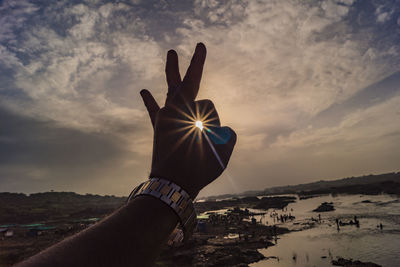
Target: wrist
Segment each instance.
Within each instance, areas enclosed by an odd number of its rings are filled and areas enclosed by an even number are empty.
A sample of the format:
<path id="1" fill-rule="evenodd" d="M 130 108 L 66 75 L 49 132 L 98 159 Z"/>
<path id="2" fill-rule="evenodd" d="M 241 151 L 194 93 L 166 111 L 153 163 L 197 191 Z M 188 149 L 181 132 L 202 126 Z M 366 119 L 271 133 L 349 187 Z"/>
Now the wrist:
<path id="1" fill-rule="evenodd" d="M 160 175 L 153 173 L 152 172 L 148 179 L 155 178 L 161 178 L 174 183 L 178 185 L 180 187 L 186 192 L 187 192 L 193 202 L 197 196 L 202 188 L 200 188 L 191 182 L 196 180 L 195 178 L 191 177 L 189 179 L 186 177 L 181 177 L 177 175 Z"/>
<path id="2" fill-rule="evenodd" d="M 135 188 L 129 196 L 127 201 L 129 202 L 139 196 L 151 196 L 170 207 L 175 212 L 179 219 L 179 224 L 170 237 L 168 243 L 170 245 L 181 243 L 183 239 L 190 237 L 196 225 L 196 213 L 194 209 L 193 202 L 189 194 L 183 188 L 171 181 L 158 177 L 154 177 L 139 185 Z"/>

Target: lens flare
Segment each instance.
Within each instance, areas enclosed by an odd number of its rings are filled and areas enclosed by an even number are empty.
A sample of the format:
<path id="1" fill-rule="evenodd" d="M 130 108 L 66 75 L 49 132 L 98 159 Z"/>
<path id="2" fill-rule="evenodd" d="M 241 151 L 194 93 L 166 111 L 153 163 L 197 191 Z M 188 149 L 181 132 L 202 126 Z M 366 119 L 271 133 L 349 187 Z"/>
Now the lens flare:
<path id="1" fill-rule="evenodd" d="M 195 122 L 195 126 L 198 128 L 202 131 L 203 129 L 203 125 L 202 121 L 198 120 L 196 121 Z"/>
<path id="2" fill-rule="evenodd" d="M 208 144 L 216 158 L 222 169 L 224 170 L 226 167 L 224 164 L 212 142 L 208 136 L 208 134 L 213 135 L 218 139 L 222 139 L 222 137 L 214 131 L 213 132 L 212 127 L 219 127 L 214 123 L 218 120 L 218 116 L 211 116 L 216 113 L 214 108 L 208 108 L 206 104 L 200 111 L 197 102 L 194 110 L 186 103 L 186 112 L 182 109 L 176 106 L 175 107 L 176 111 L 182 115 L 183 115 L 183 119 L 173 119 L 177 122 L 183 125 L 183 126 L 176 129 L 171 132 L 172 133 L 184 132 L 183 136 L 174 144 L 170 152 L 175 151 L 185 140 L 189 139 L 190 144 L 188 148 L 188 153 L 190 153 L 192 149 L 192 145 L 196 142 L 202 144 L 204 141 Z M 199 153 L 203 154 L 203 146 L 201 144 L 200 147 Z M 196 131 L 197 127 L 201 131 Z"/>

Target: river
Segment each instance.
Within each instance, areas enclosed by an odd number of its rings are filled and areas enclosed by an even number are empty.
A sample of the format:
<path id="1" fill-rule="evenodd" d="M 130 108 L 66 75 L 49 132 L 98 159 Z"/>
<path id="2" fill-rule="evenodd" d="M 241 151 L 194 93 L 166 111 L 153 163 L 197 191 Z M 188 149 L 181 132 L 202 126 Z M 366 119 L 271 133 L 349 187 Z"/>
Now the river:
<path id="1" fill-rule="evenodd" d="M 306 224 L 311 222 L 311 217 L 318 219 L 318 213 L 311 212 L 323 202 L 333 202 L 336 211 L 321 212 L 321 222 L 315 220 L 313 227 L 302 231 L 295 231 L 279 236 L 274 246 L 258 250 L 268 258 L 250 265 L 254 267 L 287 266 L 331 266 L 331 259 L 338 257 L 350 258 L 357 260 L 376 263 L 385 267 L 400 266 L 400 199 L 394 196 L 382 195 L 369 196 L 365 195 L 342 195 L 338 196 L 323 196 L 302 200 L 289 204 L 286 211 L 276 211 L 278 215 L 290 213 L 296 217 L 294 221 L 276 224 L 291 229 L 307 228 Z M 352 220 L 356 215 L 360 223 L 360 227 L 353 225 L 342 226 L 338 232 L 336 224 L 336 217 L 346 223 Z M 272 225 L 274 221 L 270 214 L 275 211 L 269 210 L 265 216 L 257 216 L 258 220 L 265 224 Z M 379 224 L 383 224 L 380 230 Z"/>

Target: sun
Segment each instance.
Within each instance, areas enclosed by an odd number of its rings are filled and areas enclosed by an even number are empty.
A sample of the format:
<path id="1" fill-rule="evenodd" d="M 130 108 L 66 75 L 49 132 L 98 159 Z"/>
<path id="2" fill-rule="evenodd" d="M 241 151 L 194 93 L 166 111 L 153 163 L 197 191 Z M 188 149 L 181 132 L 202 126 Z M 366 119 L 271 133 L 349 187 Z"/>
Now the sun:
<path id="1" fill-rule="evenodd" d="M 212 135 L 217 138 L 222 138 L 211 128 L 216 126 L 216 121 L 218 121 L 218 116 L 211 116 L 216 113 L 214 108 L 207 109 L 207 106 L 203 107 L 202 111 L 200 111 L 197 102 L 194 110 L 187 104 L 187 113 L 178 107 L 175 107 L 178 112 L 183 115 L 184 119 L 173 119 L 181 124 L 186 125 L 172 131 L 175 133 L 180 132 L 184 132 L 182 136 L 176 142 L 171 149 L 172 152 L 179 147 L 185 140 L 189 139 L 189 143 L 188 152 L 192 152 L 192 147 L 194 143 L 199 143 L 200 147 L 199 152 L 203 155 L 203 148 L 202 144 L 204 139 L 208 144 L 222 168 L 222 170 L 226 168 L 210 139 L 207 135 Z M 196 131 L 196 129 L 200 129 L 200 131 Z"/>
<path id="2" fill-rule="evenodd" d="M 195 126 L 198 128 L 202 131 L 203 129 L 203 125 L 202 121 L 198 120 L 196 121 L 195 122 Z"/>

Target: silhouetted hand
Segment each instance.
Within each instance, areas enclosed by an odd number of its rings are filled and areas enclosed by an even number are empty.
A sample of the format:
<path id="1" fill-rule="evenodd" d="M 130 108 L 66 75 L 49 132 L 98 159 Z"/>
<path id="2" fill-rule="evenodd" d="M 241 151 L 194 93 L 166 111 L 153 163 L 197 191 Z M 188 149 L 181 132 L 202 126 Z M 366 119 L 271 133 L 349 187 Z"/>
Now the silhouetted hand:
<path id="1" fill-rule="evenodd" d="M 198 43 L 196 49 L 186 74 L 182 82 L 179 70 L 177 53 L 173 50 L 168 51 L 166 66 L 166 77 L 168 85 L 168 92 L 165 105 L 161 110 L 149 91 L 142 89 L 141 95 L 148 111 L 154 128 L 154 137 L 152 167 L 150 177 L 157 177 L 166 179 L 179 185 L 194 199 L 200 190 L 220 176 L 227 165 L 236 142 L 236 133 L 228 127 L 221 127 L 219 117 L 212 102 L 208 100 L 195 101 L 199 88 L 206 55 L 206 48 L 204 44 Z M 202 121 L 204 128 L 200 129 L 195 125 L 195 121 Z"/>

